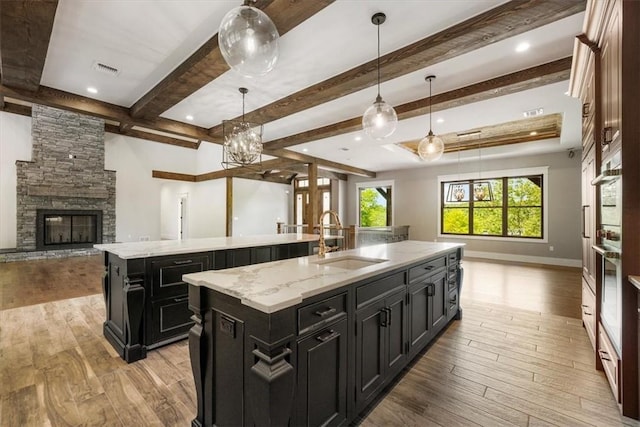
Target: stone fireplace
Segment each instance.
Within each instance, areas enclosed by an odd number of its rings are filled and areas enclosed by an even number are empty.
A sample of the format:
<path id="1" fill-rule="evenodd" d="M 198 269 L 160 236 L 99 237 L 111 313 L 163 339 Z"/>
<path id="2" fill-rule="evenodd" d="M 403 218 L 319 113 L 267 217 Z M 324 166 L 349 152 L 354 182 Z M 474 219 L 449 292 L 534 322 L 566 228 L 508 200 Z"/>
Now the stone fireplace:
<path id="1" fill-rule="evenodd" d="M 26 251 L 90 247 L 95 243 L 109 243 L 115 241 L 115 171 L 104 170 L 104 121 L 98 118 L 34 104 L 32 108 L 32 161 L 17 161 L 17 251 Z M 46 228 L 47 218 L 50 226 Z"/>

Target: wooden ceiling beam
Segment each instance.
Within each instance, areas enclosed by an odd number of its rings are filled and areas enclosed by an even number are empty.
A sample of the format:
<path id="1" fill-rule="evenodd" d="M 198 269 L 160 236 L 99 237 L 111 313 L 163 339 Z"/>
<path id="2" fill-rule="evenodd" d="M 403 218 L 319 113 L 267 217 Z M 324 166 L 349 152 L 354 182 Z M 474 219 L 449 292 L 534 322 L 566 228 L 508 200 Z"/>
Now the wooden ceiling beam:
<path id="1" fill-rule="evenodd" d="M 174 180 L 190 182 L 196 182 L 196 175 L 171 172 L 164 171 L 152 170 L 152 177 L 154 178 Z"/>
<path id="2" fill-rule="evenodd" d="M 3 85 L 30 90 L 35 90 L 39 86 L 44 66 L 56 11 L 59 0 L 14 0 L 10 1 L 0 1 L 0 81 Z"/>
<path id="3" fill-rule="evenodd" d="M 423 115 L 428 113 L 430 102 L 432 111 L 437 112 L 461 106 L 550 84 L 569 79 L 571 64 L 571 56 L 545 64 L 498 77 L 462 88 L 433 96 L 430 101 L 429 97 L 403 104 L 395 108 L 399 121 Z M 362 126 L 361 116 L 307 131 L 268 142 L 264 144 L 265 151 L 283 149 L 287 147 L 360 130 Z"/>
<path id="4" fill-rule="evenodd" d="M 131 108 L 132 117 L 156 117 L 220 76 L 230 69 L 222 55 L 218 43 L 218 37 L 217 33 L 152 89 L 140 98 Z M 285 34 L 293 28 L 331 4 L 334 0 L 294 1 L 288 0 L 258 0 L 252 6 L 263 10 L 273 21 L 281 36 Z"/>
<path id="5" fill-rule="evenodd" d="M 207 129 L 176 121 L 162 118 L 148 119 L 135 119 L 130 116 L 127 108 L 44 86 L 40 86 L 37 90 L 28 90 L 0 85 L 0 92 L 10 98 L 67 110 L 115 121 L 129 123 L 134 126 L 159 131 L 170 133 L 180 136 L 196 139 L 201 139 L 216 143 L 222 143 L 208 135 Z"/>
<path id="6" fill-rule="evenodd" d="M 198 149 L 198 143 L 177 138 L 170 137 L 165 135 L 161 135 L 154 133 L 131 129 L 123 131 L 121 126 L 105 124 L 105 131 L 111 133 L 123 135 L 146 140 L 192 149 Z"/>
<path id="7" fill-rule="evenodd" d="M 13 103 L 4 99 L 3 105 L 0 108 L 3 112 L 11 113 L 31 117 L 32 115 L 31 111 L 31 107 L 19 104 Z"/>
<path id="8" fill-rule="evenodd" d="M 284 149 L 269 149 L 265 147 L 263 150 L 263 154 L 287 159 L 296 160 L 301 163 L 316 163 L 320 166 L 348 173 L 366 177 L 376 177 L 376 173 L 372 171 L 367 170 L 327 160 L 307 155 L 293 151 Z"/>
<path id="9" fill-rule="evenodd" d="M 586 0 L 513 0 L 444 30 L 388 54 L 380 58 L 380 74 L 382 83 L 430 66 L 531 30 L 571 15 L 584 11 L 586 7 Z M 244 115 L 247 121 L 264 124 L 322 104 L 372 86 L 376 83 L 377 61 L 373 60 L 285 97 Z M 210 128 L 210 134 L 215 137 L 222 135 L 222 124 Z"/>
<path id="10" fill-rule="evenodd" d="M 349 175 L 341 173 L 328 170 L 320 168 L 318 168 L 318 177 L 338 180 L 342 180 L 346 181 Z M 291 172 L 295 172 L 307 176 L 308 174 L 308 164 L 298 164 L 296 165 L 289 166 L 284 169 Z"/>

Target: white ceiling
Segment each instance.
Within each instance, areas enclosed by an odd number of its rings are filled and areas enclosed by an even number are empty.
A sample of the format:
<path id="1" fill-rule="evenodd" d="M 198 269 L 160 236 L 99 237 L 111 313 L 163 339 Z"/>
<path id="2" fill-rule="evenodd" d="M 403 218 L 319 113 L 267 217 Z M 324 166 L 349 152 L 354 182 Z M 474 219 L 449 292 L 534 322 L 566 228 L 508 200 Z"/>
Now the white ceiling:
<path id="1" fill-rule="evenodd" d="M 94 0 L 90 1 L 60 0 L 41 83 L 47 86 L 127 107 L 132 105 L 215 33 L 224 14 L 242 2 L 222 0 L 210 1 Z M 275 69 L 263 78 L 246 79 L 231 70 L 165 112 L 161 116 L 209 128 L 240 114 L 242 103 L 237 88 L 243 85 L 251 90 L 245 99 L 248 112 L 373 59 L 376 55 L 376 28 L 371 22 L 371 16 L 380 10 L 387 15 L 387 21 L 380 27 L 382 55 L 442 30 L 504 2 L 484 0 L 398 0 L 386 1 L 338 0 L 281 37 L 280 57 Z M 380 86 L 383 98 L 393 106 L 429 96 L 424 78 L 428 74 L 434 74 L 433 95 L 572 55 L 574 36 L 581 32 L 583 17 L 581 13 L 537 29 L 384 83 Z M 568 88 L 568 81 L 444 111 L 433 112 L 433 129 L 435 133 L 453 132 L 520 119 L 524 110 L 543 107 L 545 113 L 563 113 L 563 130 L 561 139 L 483 150 L 483 156 L 511 156 L 515 153 L 560 151 L 580 145 L 580 102 L 563 94 Z M 412 154 L 389 144 L 420 138 L 428 131 L 428 116 L 401 121 L 394 135 L 384 141 L 356 140 L 357 132 L 290 147 L 296 151 L 374 171 L 423 166 Z M 372 87 L 264 125 L 265 141 L 271 140 L 359 116 L 375 100 L 376 88 Z M 91 65 L 96 61 L 118 68 L 120 72 L 116 77 L 95 71 Z M 516 53 L 514 47 L 524 40 L 532 46 L 526 53 Z M 85 92 L 89 85 L 100 91 L 95 96 Z M 195 116 L 192 122 L 185 120 L 187 115 Z"/>

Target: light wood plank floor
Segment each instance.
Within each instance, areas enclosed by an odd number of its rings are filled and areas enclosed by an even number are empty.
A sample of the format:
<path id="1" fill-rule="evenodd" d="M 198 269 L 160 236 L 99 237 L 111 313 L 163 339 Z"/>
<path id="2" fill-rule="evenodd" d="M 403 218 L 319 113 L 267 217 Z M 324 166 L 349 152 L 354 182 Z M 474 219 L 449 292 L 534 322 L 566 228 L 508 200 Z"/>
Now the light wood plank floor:
<path id="1" fill-rule="evenodd" d="M 593 353 L 579 318 L 580 273 L 578 269 L 565 269 L 465 260 L 465 281 L 462 298 L 464 316 L 462 321 L 454 322 L 414 364 L 362 422 L 362 426 L 504 426 L 575 426 L 590 425 L 605 426 L 640 425 L 631 420 L 621 418 L 603 374 L 594 369 Z M 104 302 L 100 294 L 61 300 L 48 291 L 50 302 L 0 310 L 0 426 L 188 426 L 195 413 L 195 397 L 186 341 L 170 345 L 149 353 L 148 358 L 129 365 L 122 361 L 102 336 Z M 37 280 L 54 281 L 45 275 Z M 0 264 L 0 277 L 5 266 Z"/>

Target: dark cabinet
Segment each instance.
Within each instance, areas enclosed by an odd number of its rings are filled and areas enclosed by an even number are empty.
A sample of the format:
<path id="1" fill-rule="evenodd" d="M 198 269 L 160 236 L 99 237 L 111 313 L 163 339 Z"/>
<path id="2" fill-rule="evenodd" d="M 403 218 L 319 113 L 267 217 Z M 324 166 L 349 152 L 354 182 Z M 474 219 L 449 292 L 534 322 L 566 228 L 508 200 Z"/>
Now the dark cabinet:
<path id="1" fill-rule="evenodd" d="M 182 279 L 182 275 L 185 274 L 208 270 L 210 263 L 208 254 L 191 254 L 186 256 L 175 256 L 152 259 L 150 263 L 152 273 L 151 275 L 152 279 L 151 292 L 152 298 L 164 298 L 172 296 L 186 296 L 188 288 L 186 283 Z"/>
<path id="2" fill-rule="evenodd" d="M 412 357 L 425 346 L 447 323 L 451 319 L 448 315 L 450 311 L 449 290 L 449 282 L 446 270 L 442 270 L 438 273 L 421 278 L 418 282 L 410 285 L 408 290 L 409 314 L 409 352 Z M 457 292 L 457 285 L 453 292 Z M 453 309 L 457 309 L 457 303 Z"/>
<path id="3" fill-rule="evenodd" d="M 358 410 L 362 409 L 377 393 L 386 380 L 395 375 L 406 363 L 407 354 L 406 337 L 406 289 L 403 289 L 377 301 L 370 305 L 356 312 L 356 402 Z"/>
<path id="4" fill-rule="evenodd" d="M 298 359 L 296 405 L 298 419 L 295 425 L 314 426 L 338 426 L 347 424 L 347 362 L 348 336 L 347 319 L 345 318 L 335 324 L 298 341 L 297 349 Z"/>
<path id="5" fill-rule="evenodd" d="M 188 332 L 193 325 L 191 318 L 191 313 L 188 308 L 188 296 L 186 295 L 181 297 L 164 299 L 159 301 L 152 301 L 151 315 L 148 323 L 151 327 L 150 339 L 148 339 L 150 344 L 155 344 L 160 343 L 173 337 L 182 335 Z"/>

